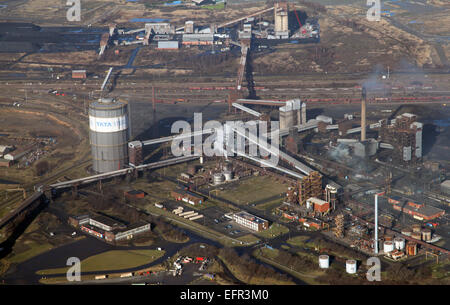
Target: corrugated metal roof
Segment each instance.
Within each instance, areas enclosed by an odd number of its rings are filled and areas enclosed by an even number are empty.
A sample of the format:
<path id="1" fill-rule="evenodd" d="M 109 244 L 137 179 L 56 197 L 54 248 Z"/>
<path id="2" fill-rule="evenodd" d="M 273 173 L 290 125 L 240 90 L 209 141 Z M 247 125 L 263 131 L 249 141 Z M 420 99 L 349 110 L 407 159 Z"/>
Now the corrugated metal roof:
<path id="1" fill-rule="evenodd" d="M 213 41 L 213 34 L 183 34 L 183 41 Z"/>
<path id="2" fill-rule="evenodd" d="M 158 41 L 158 48 L 173 48 L 171 49 L 178 48 L 179 46 L 179 42 L 177 41 Z"/>

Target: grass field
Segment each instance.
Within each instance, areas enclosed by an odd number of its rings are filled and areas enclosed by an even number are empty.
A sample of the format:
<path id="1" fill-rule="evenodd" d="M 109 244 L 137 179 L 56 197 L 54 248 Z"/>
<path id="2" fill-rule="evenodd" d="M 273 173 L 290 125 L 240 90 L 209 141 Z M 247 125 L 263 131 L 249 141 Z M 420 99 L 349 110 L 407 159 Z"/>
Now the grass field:
<path id="1" fill-rule="evenodd" d="M 306 243 L 307 240 L 311 238 L 308 236 L 296 236 L 287 240 L 287 243 L 294 246 L 301 247 L 312 247 L 314 246 L 310 243 Z"/>
<path id="2" fill-rule="evenodd" d="M 227 259 L 219 256 L 219 257 L 229 270 L 235 277 L 241 281 L 251 285 L 284 285 L 295 284 L 291 281 L 282 281 L 276 280 L 270 277 L 263 278 L 259 278 L 251 277 L 249 281 L 247 281 L 248 277 L 248 276 L 244 275 L 238 267 L 237 265 L 230 261 L 227 261 Z"/>
<path id="3" fill-rule="evenodd" d="M 253 252 L 253 256 L 286 272 L 292 275 L 306 283 L 310 285 L 316 285 L 320 284 L 315 279 L 319 276 L 324 274 L 324 272 L 320 270 L 316 270 L 307 272 L 299 272 L 291 269 L 283 265 L 283 262 L 276 262 L 276 258 L 278 255 L 278 250 L 276 249 L 262 248 Z"/>
<path id="4" fill-rule="evenodd" d="M 269 227 L 269 229 L 256 233 L 259 236 L 265 238 L 274 238 L 278 236 L 289 232 L 289 229 L 281 224 L 275 223 Z"/>
<path id="5" fill-rule="evenodd" d="M 256 205 L 256 207 L 255 208 L 259 210 L 265 210 L 269 209 L 271 210 L 279 205 L 283 202 L 283 198 L 279 198 L 281 199 L 278 199 L 271 201 Z"/>
<path id="6" fill-rule="evenodd" d="M 249 203 L 250 204 L 258 201 L 267 199 L 285 192 L 287 188 L 286 185 L 277 182 L 272 178 L 268 176 L 258 176 L 243 180 L 225 192 L 221 192 L 219 196 L 236 203 L 241 204 Z"/>
<path id="7" fill-rule="evenodd" d="M 126 269 L 135 268 L 152 262 L 164 255 L 165 251 L 151 250 L 113 250 L 89 257 L 81 262 L 81 272 L 89 272 L 102 271 Z M 43 275 L 48 274 L 55 274 L 66 273 L 69 267 L 62 267 L 64 268 L 47 269 L 38 271 L 37 274 Z"/>
<path id="8" fill-rule="evenodd" d="M 31 258 L 49 250 L 53 248 L 54 247 L 50 244 L 48 243 L 40 244 L 34 241 L 26 245 L 31 248 L 27 250 L 11 257 L 12 258 L 8 258 L 9 263 L 20 263 L 25 261 Z"/>

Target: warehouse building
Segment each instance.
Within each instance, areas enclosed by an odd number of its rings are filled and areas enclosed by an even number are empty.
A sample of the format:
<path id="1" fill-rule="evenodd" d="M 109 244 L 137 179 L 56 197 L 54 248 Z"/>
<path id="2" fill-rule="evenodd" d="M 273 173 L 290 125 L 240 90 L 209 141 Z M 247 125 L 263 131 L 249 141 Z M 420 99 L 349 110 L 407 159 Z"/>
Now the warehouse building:
<path id="1" fill-rule="evenodd" d="M 430 206 L 425 206 L 424 204 L 420 204 L 412 202 L 408 202 L 403 208 L 400 205 L 394 204 L 393 207 L 396 210 L 401 211 L 419 219 L 431 220 L 442 216 L 445 215 L 445 211 L 441 209 Z"/>
<path id="2" fill-rule="evenodd" d="M 177 41 L 158 41 L 157 49 L 172 50 L 178 50 L 179 48 L 179 42 Z"/>
<path id="3" fill-rule="evenodd" d="M 195 206 L 196 205 L 202 204 L 204 202 L 204 198 L 201 196 L 186 190 L 178 189 L 171 191 L 171 196 L 176 199 L 175 200 L 179 201 L 183 201 Z"/>
<path id="4" fill-rule="evenodd" d="M 13 161 L 4 159 L 2 158 L 0 158 L 0 167 L 10 167 L 12 165 Z"/>
<path id="5" fill-rule="evenodd" d="M 330 206 L 329 202 L 327 202 L 318 198 L 314 197 L 312 197 L 307 200 L 307 208 L 310 208 L 317 212 L 324 213 L 328 211 L 330 207 Z"/>
<path id="6" fill-rule="evenodd" d="M 3 158 L 7 160 L 16 161 L 20 159 L 24 156 L 29 153 L 35 148 L 36 144 L 32 144 L 25 147 L 17 149 L 4 155 Z"/>
<path id="7" fill-rule="evenodd" d="M 111 231 L 117 229 L 125 229 L 126 225 L 112 218 L 101 215 L 97 215 L 93 217 L 90 217 L 89 222 L 90 225 L 93 226 L 100 228 L 105 231 Z"/>
<path id="8" fill-rule="evenodd" d="M 131 239 L 138 235 L 151 230 L 151 227 L 150 223 L 143 222 L 139 222 L 132 225 L 128 226 L 121 222 L 103 215 L 96 215 L 92 217 L 88 215 L 81 215 L 79 216 L 71 216 L 68 221 L 72 226 L 81 228 L 80 230 L 88 234 L 104 240 L 108 242 L 113 242 L 125 239 Z"/>
<path id="9" fill-rule="evenodd" d="M 182 44 L 185 45 L 213 45 L 214 39 L 214 38 L 213 34 L 208 34 L 210 33 L 203 34 L 198 33 L 194 34 L 183 34 L 182 39 Z"/>
<path id="10" fill-rule="evenodd" d="M 253 230 L 258 232 L 269 228 L 269 222 L 266 220 L 253 215 L 243 211 L 240 212 L 233 215 L 233 220 L 237 223 L 245 227 Z"/>
<path id="11" fill-rule="evenodd" d="M 132 239 L 134 236 L 151 230 L 151 226 L 149 223 L 139 222 L 129 227 L 124 230 L 115 230 L 110 232 L 106 232 L 105 235 L 105 240 L 108 241 L 116 241 L 126 239 Z"/>
<path id="12" fill-rule="evenodd" d="M 72 70 L 72 78 L 75 79 L 86 79 L 86 70 Z"/>

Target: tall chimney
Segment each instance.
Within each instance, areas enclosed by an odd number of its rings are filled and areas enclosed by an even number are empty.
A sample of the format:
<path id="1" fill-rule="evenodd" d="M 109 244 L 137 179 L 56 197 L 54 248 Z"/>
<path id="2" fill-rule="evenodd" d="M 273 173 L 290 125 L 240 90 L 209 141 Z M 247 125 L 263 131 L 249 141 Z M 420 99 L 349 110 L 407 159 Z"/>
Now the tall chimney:
<path id="1" fill-rule="evenodd" d="M 361 141 L 365 141 L 366 139 L 366 89 L 364 85 L 362 88 L 362 92 L 361 111 Z"/>
<path id="2" fill-rule="evenodd" d="M 374 232 L 375 230 L 374 243 L 374 250 L 375 254 L 378 254 L 379 250 L 378 249 L 378 194 L 375 194 L 375 206 L 374 208 L 375 212 L 374 219 L 375 225 Z"/>

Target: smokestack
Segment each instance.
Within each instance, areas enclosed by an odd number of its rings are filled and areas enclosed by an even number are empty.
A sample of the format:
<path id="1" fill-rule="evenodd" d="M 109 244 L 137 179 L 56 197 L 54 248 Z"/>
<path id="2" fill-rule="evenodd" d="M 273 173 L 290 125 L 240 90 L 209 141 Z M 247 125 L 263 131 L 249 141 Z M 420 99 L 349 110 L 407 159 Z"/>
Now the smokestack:
<path id="1" fill-rule="evenodd" d="M 365 141 L 366 139 L 366 89 L 364 85 L 362 88 L 362 92 L 361 111 L 361 141 Z"/>
<path id="2" fill-rule="evenodd" d="M 375 254 L 378 254 L 378 194 L 375 194 L 375 205 L 374 210 L 375 208 L 375 214 L 374 219 L 375 217 L 374 223 L 375 221 L 375 229 L 374 246 L 374 250 Z"/>

